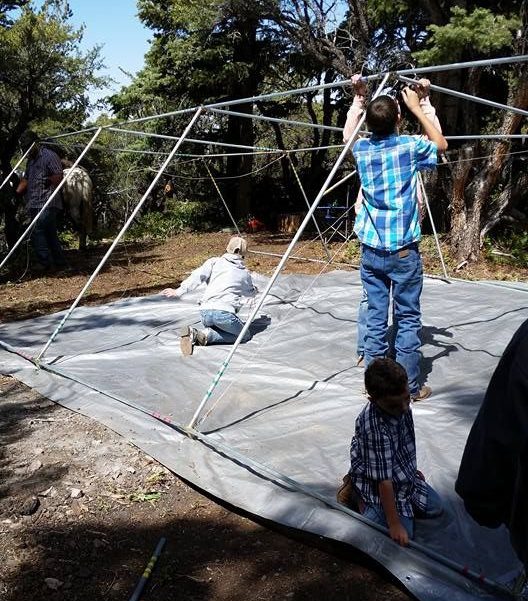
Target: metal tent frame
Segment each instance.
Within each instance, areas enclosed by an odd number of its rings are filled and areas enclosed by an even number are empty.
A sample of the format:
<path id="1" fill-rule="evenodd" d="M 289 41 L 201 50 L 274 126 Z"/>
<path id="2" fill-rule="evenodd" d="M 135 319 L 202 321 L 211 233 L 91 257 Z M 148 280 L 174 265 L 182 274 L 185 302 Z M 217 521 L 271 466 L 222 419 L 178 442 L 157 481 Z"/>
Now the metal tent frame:
<path id="1" fill-rule="evenodd" d="M 205 142 L 188 138 L 189 133 L 199 117 L 207 111 L 214 113 L 224 109 L 221 114 L 237 114 L 226 111 L 225 107 L 233 106 L 329 88 L 348 85 L 351 81 L 347 80 L 342 82 L 302 88 L 242 99 L 220 102 L 128 121 L 125 125 L 180 115 L 191 114 L 191 119 L 180 137 L 162 136 L 177 141 L 155 176 L 148 189 L 139 201 L 106 253 L 50 337 L 36 357 L 30 357 L 0 340 L 0 346 L 25 358 L 48 371 L 59 371 L 42 361 L 45 354 L 121 239 L 155 185 L 184 141 L 203 144 Z M 245 334 L 261 308 L 263 303 L 324 195 L 331 189 L 330 185 L 338 169 L 348 152 L 363 123 L 363 116 L 349 141 L 342 148 L 339 156 L 271 277 L 258 302 L 253 309 L 243 329 L 213 379 L 187 426 L 179 428 L 187 435 L 199 439 L 208 438 L 198 429 L 205 406 L 211 398 L 218 383 L 227 369 Z M 485 66 L 528 61 L 528 55 L 480 61 L 475 61 L 382 73 L 370 76 L 368 80 L 380 80 L 375 96 L 380 94 L 390 76 L 395 76 L 405 81 L 405 76 L 472 67 Z M 85 129 L 51 138 L 56 139 L 68 136 L 95 132 L 90 140 L 73 165 L 77 165 L 103 130 L 116 131 L 140 135 L 152 135 L 129 130 L 124 130 L 113 125 L 102 127 Z M 466 95 L 432 85 L 431 88 L 500 109 L 512 111 L 527 116 L 527 111 Z M 444 556 L 434 554 L 435 560 L 454 570 L 460 571 L 475 581 L 483 582 L 482 576 L 456 564 Z M 61 188 L 64 179 L 14 247 L 0 264 L 2 267 Z M 273 477 L 298 490 L 303 490 L 301 484 L 273 471 Z M 504 594 L 513 595 L 512 591 L 501 584 L 486 580 L 487 585 Z M 433 557 L 433 552 L 411 542 L 411 547 Z M 255 148 L 223 144 L 229 147 L 255 151 Z M 24 158 L 23 156 L 1 186 L 6 183 Z M 259 471 L 272 473 L 271 469 L 259 464 Z M 285 152 L 281 150 L 261 148 L 267 152 Z M 301 126 L 300 122 L 290 122 L 291 125 Z M 465 135 L 454 139 L 470 139 Z M 301 125 L 314 128 L 313 123 Z M 338 510 L 348 512 L 345 508 L 338 506 Z M 350 512 L 356 519 L 360 519 L 357 514 Z M 315 495 L 309 489 L 306 494 Z M 328 499 L 322 499 L 326 504 Z"/>

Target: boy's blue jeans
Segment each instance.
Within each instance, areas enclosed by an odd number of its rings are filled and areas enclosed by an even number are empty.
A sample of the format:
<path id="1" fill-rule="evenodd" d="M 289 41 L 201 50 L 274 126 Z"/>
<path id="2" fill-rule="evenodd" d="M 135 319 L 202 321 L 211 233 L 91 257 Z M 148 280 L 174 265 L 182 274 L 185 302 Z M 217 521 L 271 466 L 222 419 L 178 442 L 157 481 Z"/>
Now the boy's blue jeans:
<path id="1" fill-rule="evenodd" d="M 241 321 L 236 314 L 227 311 L 213 310 L 200 310 L 202 324 L 209 329 L 207 336 L 207 344 L 231 344 L 235 342 L 245 323 Z M 246 342 L 251 339 L 252 335 L 248 330 L 241 342 Z"/>
<path id="2" fill-rule="evenodd" d="M 441 499 L 437 492 L 430 486 L 426 483 L 427 491 L 427 503 L 425 511 L 415 510 L 415 517 L 418 519 L 428 519 L 438 517 L 443 513 L 443 504 Z M 365 509 L 362 514 L 366 518 L 382 526 L 388 528 L 388 526 L 382 506 L 366 505 Z M 414 536 L 414 518 L 400 515 L 400 522 L 406 530 L 411 540 Z"/>
<path id="3" fill-rule="evenodd" d="M 393 301 L 394 321 L 398 324 L 395 341 L 395 359 L 406 369 L 411 396 L 419 391 L 420 332 L 421 326 L 420 297 L 423 284 L 423 267 L 417 244 L 412 244 L 406 248 L 395 252 L 376 249 L 363 245 L 360 271 L 362 282 L 368 298 L 367 331 L 365 335 L 365 367 L 375 358 L 387 356 L 388 348 L 387 334 L 388 328 L 388 314 L 391 291 Z"/>
<path id="4" fill-rule="evenodd" d="M 364 349 L 365 345 L 365 338 L 367 330 L 368 303 L 368 299 L 366 291 L 364 287 L 362 287 L 362 296 L 358 307 L 357 322 L 357 355 L 363 357 L 365 353 Z M 394 315 L 394 311 L 393 310 L 392 321 L 392 327 L 390 341 L 388 341 L 389 347 L 394 345 L 394 342 L 397 329 L 397 322 Z"/>

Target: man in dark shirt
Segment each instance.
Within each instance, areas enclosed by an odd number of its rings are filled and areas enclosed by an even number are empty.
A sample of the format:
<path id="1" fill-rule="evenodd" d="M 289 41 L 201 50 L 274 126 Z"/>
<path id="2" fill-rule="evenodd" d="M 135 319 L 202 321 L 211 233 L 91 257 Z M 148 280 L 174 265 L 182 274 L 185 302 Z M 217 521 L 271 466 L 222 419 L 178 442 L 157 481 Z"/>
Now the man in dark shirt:
<path id="1" fill-rule="evenodd" d="M 26 194 L 26 208 L 32 220 L 46 203 L 63 178 L 63 171 L 60 159 L 56 153 L 49 149 L 40 145 L 35 133 L 29 130 L 21 135 L 20 144 L 23 153 L 33 145 L 27 158 L 26 172 L 17 189 L 17 194 Z M 62 201 L 60 195 L 56 195 L 35 224 L 31 236 L 33 248 L 41 268 L 47 270 L 54 266 L 61 267 L 65 265 L 64 253 L 57 232 L 57 217 L 62 208 Z"/>
<path id="2" fill-rule="evenodd" d="M 494 372 L 486 392 L 482 405 L 470 432 L 464 452 L 455 489 L 463 499 L 467 511 L 479 524 L 492 528 L 505 524 L 510 532 L 512 544 L 524 566 L 528 571 L 528 514 L 527 510 L 528 490 L 528 320 L 526 320 L 514 334 Z"/>

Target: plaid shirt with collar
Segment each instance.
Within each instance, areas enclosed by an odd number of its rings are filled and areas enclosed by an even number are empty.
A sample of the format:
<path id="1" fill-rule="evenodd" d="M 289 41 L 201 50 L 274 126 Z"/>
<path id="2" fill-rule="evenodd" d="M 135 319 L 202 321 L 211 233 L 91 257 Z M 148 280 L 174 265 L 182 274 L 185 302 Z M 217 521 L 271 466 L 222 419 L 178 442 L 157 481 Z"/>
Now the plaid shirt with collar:
<path id="1" fill-rule="evenodd" d="M 410 517 L 414 516 L 413 507 L 425 510 L 427 502 L 427 488 L 425 482 L 417 476 L 415 437 L 412 413 L 410 409 L 398 418 L 389 415 L 383 412 L 370 401 L 357 418 L 350 449 L 351 463 L 349 473 L 363 500 L 370 505 L 381 506 L 378 483 L 385 480 L 392 480 L 397 511 L 400 515 Z"/>
<path id="2" fill-rule="evenodd" d="M 433 169 L 437 163 L 437 146 L 423 136 L 395 135 L 385 137 L 373 136 L 369 138 L 361 138 L 356 141 L 352 150 L 360 179 L 363 196 L 363 203 L 357 215 L 354 230 L 361 242 L 370 247 L 390 251 L 396 251 L 420 240 L 421 233 L 417 195 L 417 177 L 419 169 Z"/>
<path id="3" fill-rule="evenodd" d="M 63 168 L 59 156 L 51 150 L 41 146 L 36 157 L 28 160 L 25 176 L 28 182 L 27 186 L 26 203 L 27 210 L 36 209 L 41 209 L 49 198 L 55 188 L 50 183 L 48 179 L 50 175 L 63 174 Z M 51 203 L 51 206 L 60 209 L 62 208 L 62 200 L 59 192 Z"/>

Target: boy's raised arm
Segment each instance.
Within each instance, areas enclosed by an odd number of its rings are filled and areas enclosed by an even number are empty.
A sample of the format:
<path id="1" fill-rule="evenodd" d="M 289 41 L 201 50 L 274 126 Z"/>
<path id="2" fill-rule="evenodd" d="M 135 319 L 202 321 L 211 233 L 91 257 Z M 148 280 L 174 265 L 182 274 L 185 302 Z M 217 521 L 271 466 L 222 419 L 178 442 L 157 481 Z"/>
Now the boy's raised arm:
<path id="1" fill-rule="evenodd" d="M 408 108 L 419 121 L 423 129 L 425 134 L 437 147 L 439 152 L 443 152 L 447 149 L 448 145 L 447 141 L 443 135 L 428 118 L 423 111 L 420 105 L 420 100 L 417 93 L 408 87 L 407 87 L 402 90 L 402 96 L 405 103 Z"/>
<path id="2" fill-rule="evenodd" d="M 395 501 L 393 485 L 391 480 L 385 480 L 379 482 L 378 486 L 381 502 L 385 515 L 389 529 L 389 535 L 394 541 L 403 546 L 408 545 L 409 540 L 408 533 L 401 523 L 397 510 Z"/>
<path id="3" fill-rule="evenodd" d="M 357 126 L 364 111 L 364 103 L 367 90 L 366 83 L 360 75 L 356 73 L 351 80 L 351 85 L 354 91 L 354 97 L 353 102 L 347 114 L 347 117 L 343 132 L 343 139 L 344 143 L 347 143 Z"/>

